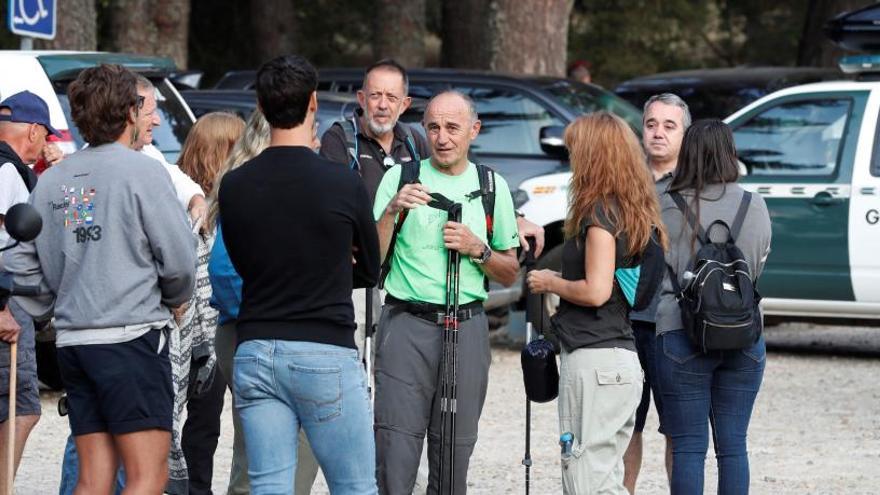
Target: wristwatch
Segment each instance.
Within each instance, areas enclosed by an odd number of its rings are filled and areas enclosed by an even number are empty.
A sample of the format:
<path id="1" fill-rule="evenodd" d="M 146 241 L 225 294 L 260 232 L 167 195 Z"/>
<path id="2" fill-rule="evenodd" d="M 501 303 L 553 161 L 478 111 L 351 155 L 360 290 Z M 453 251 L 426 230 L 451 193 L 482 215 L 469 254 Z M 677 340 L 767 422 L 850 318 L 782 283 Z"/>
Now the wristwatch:
<path id="1" fill-rule="evenodd" d="M 470 257 L 471 261 L 479 265 L 483 265 L 488 261 L 492 254 L 492 250 L 488 245 L 484 245 L 483 251 L 480 256 L 474 257 Z"/>

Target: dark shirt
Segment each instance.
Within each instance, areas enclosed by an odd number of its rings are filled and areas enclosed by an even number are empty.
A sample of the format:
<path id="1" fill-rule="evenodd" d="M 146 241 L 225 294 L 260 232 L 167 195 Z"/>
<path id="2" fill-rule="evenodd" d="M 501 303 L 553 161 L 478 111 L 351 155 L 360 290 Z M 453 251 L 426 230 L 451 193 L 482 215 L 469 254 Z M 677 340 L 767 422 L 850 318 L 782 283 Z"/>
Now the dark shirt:
<path id="1" fill-rule="evenodd" d="M 390 149 L 390 153 L 386 153 L 381 145 L 374 139 L 361 132 L 363 122 L 361 109 L 357 113 L 358 131 L 356 135 L 358 160 L 360 167 L 360 172 L 372 202 L 385 171 L 391 166 L 385 166 L 384 161 L 386 157 L 391 157 L 395 164 L 407 163 L 415 158 L 406 142 L 408 133 L 405 128 L 406 124 L 398 122 L 393 129 L 394 136 Z M 347 148 L 344 130 L 338 122 L 330 127 L 322 137 L 320 155 L 331 161 L 347 165 L 351 163 L 352 157 Z M 430 156 L 430 149 L 424 137 L 416 129 L 411 129 L 413 143 L 420 160 Z"/>
<path id="2" fill-rule="evenodd" d="M 650 306 L 640 311 L 633 311 L 629 314 L 631 320 L 654 323 L 656 319 L 656 314 L 660 298 L 660 289 L 659 287 L 653 298 Z M 668 172 L 655 181 L 655 188 L 658 198 L 658 202 L 661 196 L 666 192 L 672 180 L 674 173 L 672 172 Z"/>
<path id="3" fill-rule="evenodd" d="M 270 147 L 250 161 L 225 175 L 221 184 L 219 204 L 223 236 L 232 264 L 243 280 L 242 299 L 237 326 L 239 342 L 255 339 L 273 339 L 315 342 L 355 348 L 354 333 L 355 326 L 351 295 L 353 287 L 375 286 L 379 272 L 379 250 L 377 233 L 367 192 L 357 173 L 320 157 L 307 147 Z M 353 247 L 356 264 L 352 265 Z"/>
<path id="4" fill-rule="evenodd" d="M 635 351 L 633 335 L 628 316 L 628 305 L 622 292 L 615 281 L 609 301 L 598 307 L 583 306 L 561 299 L 558 312 L 553 316 L 553 323 L 564 349 L 569 352 L 582 348 L 609 348 L 618 347 Z M 587 231 L 590 227 L 601 228 L 614 235 L 616 229 L 601 206 L 597 207 L 596 222 L 588 214 L 583 226 L 576 237 L 570 238 L 564 243 L 562 257 L 562 279 L 572 281 L 585 279 L 585 255 Z M 626 259 L 627 240 L 625 235 L 616 236 L 615 259 L 615 268 L 629 267 L 633 264 Z"/>

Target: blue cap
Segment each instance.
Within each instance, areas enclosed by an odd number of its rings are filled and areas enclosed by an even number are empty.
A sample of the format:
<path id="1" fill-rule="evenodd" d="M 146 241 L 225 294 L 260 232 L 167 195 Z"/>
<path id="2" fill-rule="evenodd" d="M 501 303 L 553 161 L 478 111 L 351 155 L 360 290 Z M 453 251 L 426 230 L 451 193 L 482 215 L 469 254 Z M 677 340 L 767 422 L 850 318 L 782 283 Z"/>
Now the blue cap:
<path id="1" fill-rule="evenodd" d="M 61 137 L 61 133 L 51 126 L 48 106 L 44 100 L 35 94 L 28 91 L 23 91 L 10 96 L 0 103 L 0 109 L 5 108 L 11 109 L 11 114 L 7 115 L 0 114 L 0 121 L 6 121 L 24 123 L 30 123 L 43 125 L 49 132 L 57 137 Z"/>

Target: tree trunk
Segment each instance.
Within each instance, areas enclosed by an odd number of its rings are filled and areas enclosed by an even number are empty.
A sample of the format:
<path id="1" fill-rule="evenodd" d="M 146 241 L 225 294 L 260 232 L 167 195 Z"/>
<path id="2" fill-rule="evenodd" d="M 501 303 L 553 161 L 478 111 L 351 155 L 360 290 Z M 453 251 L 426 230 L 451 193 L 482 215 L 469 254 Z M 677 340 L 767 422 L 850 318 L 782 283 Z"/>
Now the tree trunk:
<path id="1" fill-rule="evenodd" d="M 256 35 L 254 42 L 258 58 L 256 66 L 278 56 L 294 53 L 296 48 L 295 36 L 297 23 L 293 0 L 251 0 L 251 21 Z"/>
<path id="2" fill-rule="evenodd" d="M 443 5 L 442 62 L 444 66 L 460 68 L 475 68 L 525 74 L 565 76 L 569 19 L 573 6 L 573 0 L 446 0 Z"/>
<path id="3" fill-rule="evenodd" d="M 54 40 L 36 40 L 35 44 L 38 49 L 71 50 L 93 51 L 97 49 L 96 1 L 92 0 L 66 0 L 56 3 L 56 36 Z"/>
<path id="4" fill-rule="evenodd" d="M 827 21 L 838 14 L 852 10 L 863 6 L 865 2 L 853 0 L 809 0 L 803 30 L 798 49 L 797 65 L 804 66 L 815 66 L 836 67 L 839 58 L 847 52 L 833 44 L 824 34 L 823 27 Z"/>
<path id="5" fill-rule="evenodd" d="M 574 0 L 494 0 L 490 19 L 490 30 L 493 34 L 493 55 L 490 69 L 503 72 L 529 74 L 540 74 L 564 77 L 566 72 L 567 45 L 569 20 Z"/>
<path id="6" fill-rule="evenodd" d="M 441 57 L 441 65 L 454 68 L 489 69 L 491 62 L 491 52 L 489 26 L 487 22 L 490 8 L 490 0 L 444 0 L 442 7 L 442 21 L 441 36 L 442 40 Z"/>
<path id="7" fill-rule="evenodd" d="M 190 11 L 190 0 L 115 0 L 110 6 L 112 47 L 114 51 L 171 57 L 179 69 L 187 68 L 189 15 Z"/>
<path id="8" fill-rule="evenodd" d="M 425 0 L 377 0 L 373 28 L 374 36 L 373 54 L 376 59 L 392 57 L 407 68 L 425 66 L 426 4 Z"/>

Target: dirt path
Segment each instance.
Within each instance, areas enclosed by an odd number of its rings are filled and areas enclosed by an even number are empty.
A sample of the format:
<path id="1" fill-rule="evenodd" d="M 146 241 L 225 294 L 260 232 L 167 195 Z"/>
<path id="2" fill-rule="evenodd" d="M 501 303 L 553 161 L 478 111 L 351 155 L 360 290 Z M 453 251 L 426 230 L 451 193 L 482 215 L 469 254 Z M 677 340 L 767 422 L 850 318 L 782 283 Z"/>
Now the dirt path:
<path id="1" fill-rule="evenodd" d="M 861 494 L 880 493 L 880 384 L 880 359 L 804 356 L 770 353 L 763 386 L 757 401 L 749 437 L 752 472 L 752 494 Z M 480 436 L 472 461 L 469 494 L 523 494 L 524 470 L 520 464 L 524 451 L 524 400 L 518 352 L 495 349 L 488 398 L 481 423 Z M 44 417 L 36 428 L 26 449 L 16 486 L 18 494 L 42 494 L 57 493 L 64 442 L 68 431 L 66 420 L 56 414 L 57 394 L 43 394 Z M 532 494 L 561 494 L 558 459 L 556 403 L 533 406 L 532 451 Z M 648 419 L 645 437 L 645 456 L 638 492 L 644 494 L 667 494 L 662 462 L 663 440 L 656 432 L 657 420 L 653 410 Z M 231 421 L 227 406 L 224 418 L 223 433 L 215 460 L 214 493 L 224 493 L 231 455 Z M 706 493 L 714 493 L 716 474 L 711 446 L 707 462 Z M 312 493 L 328 493 L 322 481 Z M 879 329 L 870 339 L 875 342 L 880 341 Z"/>

